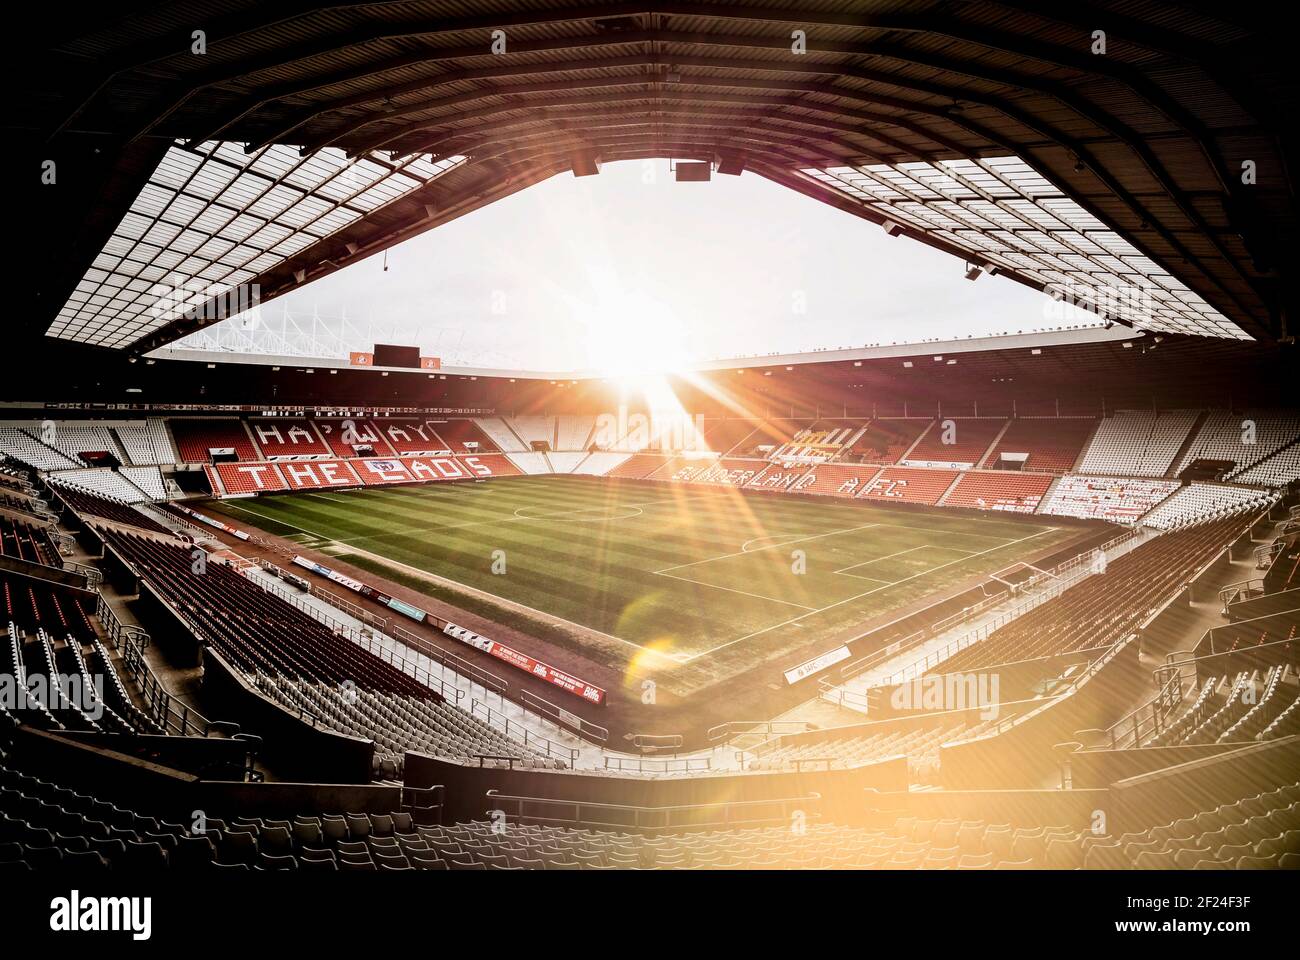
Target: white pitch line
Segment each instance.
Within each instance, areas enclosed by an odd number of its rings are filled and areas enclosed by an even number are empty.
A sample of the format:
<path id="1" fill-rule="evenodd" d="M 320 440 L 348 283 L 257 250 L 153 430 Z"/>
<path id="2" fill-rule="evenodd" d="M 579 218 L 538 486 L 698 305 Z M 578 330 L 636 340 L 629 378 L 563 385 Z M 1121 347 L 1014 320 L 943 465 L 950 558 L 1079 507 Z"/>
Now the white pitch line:
<path id="1" fill-rule="evenodd" d="M 819 539 L 825 537 L 871 528 L 880 524 L 870 523 L 855 527 L 841 529 L 804 537 L 750 550 L 743 550 L 722 555 L 670 566 L 652 572 L 661 574 L 674 570 L 736 557 L 752 555 L 761 551 Z"/>
<path id="2" fill-rule="evenodd" d="M 930 548 L 931 544 L 924 544 L 922 545 L 898 551 L 894 553 L 847 566 L 833 571 L 836 574 L 844 574 L 849 570 L 862 566 L 874 563 L 918 550 Z M 878 578 L 861 577 L 861 579 L 876 579 Z M 888 582 L 881 580 L 877 582 Z"/>
<path id="3" fill-rule="evenodd" d="M 678 580 L 682 582 L 743 595 L 756 599 L 784 605 L 792 606 L 812 612 L 817 609 L 806 605 L 765 596 L 738 589 L 719 585 L 680 576 L 670 573 L 654 572 L 658 575 Z"/>
<path id="4" fill-rule="evenodd" d="M 712 655 L 719 650 L 778 628 L 792 624 L 812 616 L 892 587 L 932 573 L 949 566 L 969 560 L 972 557 L 963 557 L 888 584 L 841 600 L 803 615 L 760 629 L 696 655 L 690 659 Z M 978 556 L 993 552 L 1040 536 L 1057 528 L 1049 528 L 1023 538 L 982 551 L 971 556 Z"/>

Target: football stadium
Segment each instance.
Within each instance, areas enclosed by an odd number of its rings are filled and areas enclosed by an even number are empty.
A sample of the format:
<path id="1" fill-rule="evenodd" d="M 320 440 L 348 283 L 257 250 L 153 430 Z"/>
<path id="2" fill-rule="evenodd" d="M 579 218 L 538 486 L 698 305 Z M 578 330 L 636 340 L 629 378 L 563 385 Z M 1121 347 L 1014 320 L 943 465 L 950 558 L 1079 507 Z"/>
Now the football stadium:
<path id="1" fill-rule="evenodd" d="M 1044 897 L 1034 878 L 1113 884 L 1131 896 L 1090 923 L 1146 919 L 1155 892 L 1238 894 L 1300 864 L 1300 415 L 1296 387 L 1296 98 L 1283 40 L 1262 14 L 1218 4 L 760 0 L 734 3 L 380 2 L 332 5 L 184 0 L 46 11 L 11 45 L 8 132 L 20 307 L 9 324 L 0 411 L 0 871 L 15 887 L 53 883 L 51 931 L 110 929 L 88 891 L 309 891 L 318 907 L 359 889 L 337 873 L 427 873 L 382 888 L 412 897 L 462 871 L 856 871 L 921 889 L 937 871 L 987 871 L 994 886 L 947 884 L 943 898 Z M 1183 901 L 1179 931 L 1250 929 L 1248 896 L 1215 909 Z M 561 907 L 596 908 L 594 887 L 574 888 Z M 1181 875 L 1139 889 L 1129 870 Z"/>

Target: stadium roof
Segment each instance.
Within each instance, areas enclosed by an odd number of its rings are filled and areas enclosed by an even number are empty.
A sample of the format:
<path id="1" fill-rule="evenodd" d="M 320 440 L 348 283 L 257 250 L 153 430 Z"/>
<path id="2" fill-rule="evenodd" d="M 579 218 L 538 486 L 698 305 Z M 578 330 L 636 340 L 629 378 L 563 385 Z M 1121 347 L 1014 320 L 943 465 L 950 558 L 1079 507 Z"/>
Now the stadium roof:
<path id="1" fill-rule="evenodd" d="M 16 61 L 18 96 L 5 121 L 30 138 L 44 138 L 61 187 L 40 197 L 30 268 L 39 295 L 28 321 L 40 333 L 144 353 L 227 314 L 183 295 L 156 304 L 158 288 L 255 282 L 266 300 L 534 183 L 592 162 L 653 157 L 726 161 L 1007 276 L 1099 307 L 1119 321 L 1166 332 L 1274 340 L 1283 336 L 1296 294 L 1280 283 L 1277 267 L 1297 245 L 1290 116 L 1297 106 L 1278 37 L 1266 36 L 1255 14 L 1218 5 L 1099 2 L 1043 6 L 1027 2 L 554 3 L 370 2 L 313 8 L 307 4 L 198 0 L 58 16 Z"/>

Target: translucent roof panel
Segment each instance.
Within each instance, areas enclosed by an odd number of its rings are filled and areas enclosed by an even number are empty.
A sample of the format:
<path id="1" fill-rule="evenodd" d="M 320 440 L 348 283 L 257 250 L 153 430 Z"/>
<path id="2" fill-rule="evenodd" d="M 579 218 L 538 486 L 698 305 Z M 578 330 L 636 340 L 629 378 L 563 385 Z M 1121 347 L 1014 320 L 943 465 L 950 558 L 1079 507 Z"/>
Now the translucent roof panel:
<path id="1" fill-rule="evenodd" d="M 910 229 L 920 230 L 967 252 L 971 261 L 987 268 L 1001 268 L 1041 283 L 1051 295 L 1146 330 L 1236 339 L 1252 339 L 1226 317 L 1016 156 L 989 158 L 803 169 L 803 173 Z"/>
<path id="2" fill-rule="evenodd" d="M 49 328 L 49 336 L 114 348 L 126 347 L 216 296 L 222 295 L 377 209 L 418 188 L 465 161 L 459 155 L 436 162 L 419 155 L 391 163 L 374 153 L 349 159 L 341 150 L 325 149 L 304 157 L 293 147 L 272 145 L 246 155 L 239 144 L 213 141 L 187 148 L 179 141 L 172 145 Z"/>

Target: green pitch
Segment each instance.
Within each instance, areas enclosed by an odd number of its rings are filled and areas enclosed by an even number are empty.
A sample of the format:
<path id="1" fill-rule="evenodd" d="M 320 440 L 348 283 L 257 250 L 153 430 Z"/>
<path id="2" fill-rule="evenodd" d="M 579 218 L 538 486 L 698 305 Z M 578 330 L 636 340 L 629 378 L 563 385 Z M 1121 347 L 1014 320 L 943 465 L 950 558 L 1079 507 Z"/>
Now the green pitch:
<path id="1" fill-rule="evenodd" d="M 1072 539 L 1079 529 L 1052 527 L 1046 518 L 969 517 L 940 510 L 913 512 L 813 497 L 797 500 L 685 485 L 615 484 L 589 478 L 542 476 L 457 484 L 274 495 L 210 505 L 242 525 L 252 525 L 398 582 L 637 675 L 651 671 L 682 695 L 817 640 L 831 642 L 854 637 L 855 626 Z"/>

